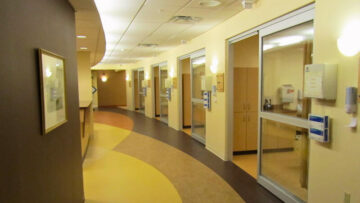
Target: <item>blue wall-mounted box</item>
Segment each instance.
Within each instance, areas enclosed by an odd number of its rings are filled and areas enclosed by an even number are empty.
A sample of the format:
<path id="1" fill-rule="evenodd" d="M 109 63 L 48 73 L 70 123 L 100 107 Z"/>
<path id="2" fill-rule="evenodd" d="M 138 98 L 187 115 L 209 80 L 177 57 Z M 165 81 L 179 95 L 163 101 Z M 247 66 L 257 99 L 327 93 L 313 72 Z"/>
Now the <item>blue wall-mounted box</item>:
<path id="1" fill-rule="evenodd" d="M 326 143 L 330 141 L 330 126 L 329 117 L 327 116 L 321 116 L 310 114 L 308 119 L 309 121 L 309 138 L 320 142 Z"/>

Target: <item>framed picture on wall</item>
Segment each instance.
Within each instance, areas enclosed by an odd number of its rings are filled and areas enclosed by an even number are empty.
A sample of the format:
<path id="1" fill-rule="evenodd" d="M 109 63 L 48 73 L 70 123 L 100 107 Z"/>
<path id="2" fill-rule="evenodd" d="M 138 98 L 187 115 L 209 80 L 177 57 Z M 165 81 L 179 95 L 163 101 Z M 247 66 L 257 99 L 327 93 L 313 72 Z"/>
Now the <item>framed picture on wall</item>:
<path id="1" fill-rule="evenodd" d="M 65 60 L 63 57 L 39 48 L 40 85 L 41 91 L 42 122 L 42 134 L 45 135 L 51 131 L 62 125 L 67 122 L 67 114 L 66 93 L 65 88 L 66 84 L 65 71 Z"/>

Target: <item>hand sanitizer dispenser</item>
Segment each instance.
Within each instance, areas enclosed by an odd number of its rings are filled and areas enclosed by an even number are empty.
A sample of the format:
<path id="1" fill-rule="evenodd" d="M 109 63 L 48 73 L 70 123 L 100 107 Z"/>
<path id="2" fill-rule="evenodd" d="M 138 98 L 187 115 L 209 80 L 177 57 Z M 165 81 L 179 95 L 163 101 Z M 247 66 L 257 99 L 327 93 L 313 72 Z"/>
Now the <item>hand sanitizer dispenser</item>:
<path id="1" fill-rule="evenodd" d="M 321 116 L 310 114 L 308 119 L 309 121 L 309 138 L 312 139 L 317 140 L 315 141 L 326 143 L 330 141 L 330 126 L 329 117 L 327 116 Z"/>

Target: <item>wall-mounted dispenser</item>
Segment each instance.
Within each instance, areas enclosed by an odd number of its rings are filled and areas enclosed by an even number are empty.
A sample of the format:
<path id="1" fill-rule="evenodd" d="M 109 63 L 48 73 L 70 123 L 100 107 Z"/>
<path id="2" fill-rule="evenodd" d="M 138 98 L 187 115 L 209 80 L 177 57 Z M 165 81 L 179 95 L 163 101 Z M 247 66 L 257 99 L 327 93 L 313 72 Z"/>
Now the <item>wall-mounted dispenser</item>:
<path id="1" fill-rule="evenodd" d="M 353 114 L 357 112 L 357 88 L 355 87 L 347 87 L 346 90 L 346 98 L 345 105 L 346 113 Z"/>
<path id="2" fill-rule="evenodd" d="M 310 114 L 308 119 L 309 121 L 309 138 L 321 142 L 326 143 L 330 141 L 330 124 L 329 117 L 327 116 L 322 116 L 314 115 Z"/>
<path id="3" fill-rule="evenodd" d="M 206 109 L 210 110 L 211 106 L 211 92 L 209 91 L 204 91 L 203 94 L 203 107 Z"/>
<path id="4" fill-rule="evenodd" d="M 211 91 L 212 87 L 212 77 L 210 76 L 201 76 L 201 90 L 206 91 Z"/>
<path id="5" fill-rule="evenodd" d="M 172 83 L 172 79 L 170 78 L 166 78 L 165 81 L 165 85 L 167 97 L 168 101 L 171 101 L 171 93 Z"/>
<path id="6" fill-rule="evenodd" d="M 295 92 L 295 88 L 290 84 L 285 84 L 287 85 L 282 85 L 280 88 L 280 92 L 281 102 L 284 103 L 292 103 L 294 102 Z"/>
<path id="7" fill-rule="evenodd" d="M 306 97 L 315 98 L 329 100 L 335 100 L 337 91 L 337 65 L 333 64 L 310 64 L 305 66 L 305 73 L 304 96 Z"/>

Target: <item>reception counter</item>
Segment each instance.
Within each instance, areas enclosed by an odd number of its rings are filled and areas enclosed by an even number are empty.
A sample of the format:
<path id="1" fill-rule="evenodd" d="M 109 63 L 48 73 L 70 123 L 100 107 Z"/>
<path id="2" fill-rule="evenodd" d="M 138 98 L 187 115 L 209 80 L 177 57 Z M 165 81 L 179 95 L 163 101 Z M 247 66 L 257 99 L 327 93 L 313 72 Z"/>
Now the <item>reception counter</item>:
<path id="1" fill-rule="evenodd" d="M 86 153 L 89 141 L 91 138 L 93 134 L 93 112 L 92 101 L 81 101 L 79 102 L 80 116 L 80 121 L 81 141 L 82 155 L 83 159 Z"/>

